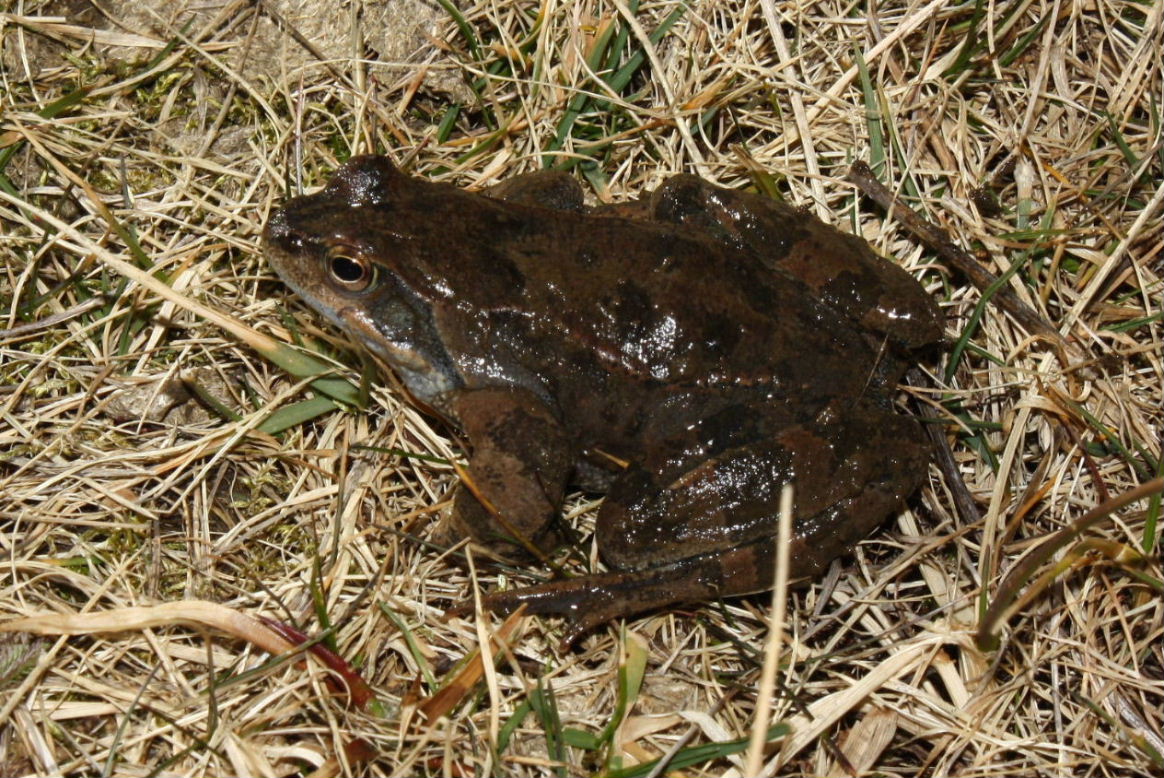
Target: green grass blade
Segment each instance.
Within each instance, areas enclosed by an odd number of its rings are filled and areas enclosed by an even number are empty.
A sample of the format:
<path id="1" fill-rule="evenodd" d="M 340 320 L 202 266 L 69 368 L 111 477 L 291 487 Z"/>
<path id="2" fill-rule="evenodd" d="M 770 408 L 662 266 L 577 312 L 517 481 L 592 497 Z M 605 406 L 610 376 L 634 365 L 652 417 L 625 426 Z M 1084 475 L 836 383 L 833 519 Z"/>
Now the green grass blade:
<path id="1" fill-rule="evenodd" d="M 475 32 L 457 6 L 450 0 L 436 0 L 453 20 L 462 36 L 465 40 L 475 61 L 480 62 L 484 61 L 480 44 Z"/>
<path id="2" fill-rule="evenodd" d="M 397 613 L 384 602 L 380 602 L 379 607 L 381 611 L 393 624 L 400 632 L 414 661 L 420 669 L 426 685 L 430 693 L 438 689 L 440 684 L 433 674 L 431 665 L 405 620 L 400 617 Z"/>
<path id="3" fill-rule="evenodd" d="M 312 398 L 281 407 L 272 413 L 258 426 L 258 430 L 268 434 L 275 435 L 333 411 L 341 407 L 333 400 L 324 396 L 318 396 Z"/>
<path id="4" fill-rule="evenodd" d="M 716 760 L 743 752 L 747 749 L 750 739 L 746 737 L 735 740 L 706 744 L 684 749 L 675 754 L 666 764 L 666 773 L 671 774 L 690 768 L 708 761 Z M 628 769 L 609 771 L 605 778 L 643 778 L 654 773 L 661 760 L 654 760 Z M 772 742 L 791 733 L 791 727 L 779 722 L 768 729 L 766 742 Z"/>

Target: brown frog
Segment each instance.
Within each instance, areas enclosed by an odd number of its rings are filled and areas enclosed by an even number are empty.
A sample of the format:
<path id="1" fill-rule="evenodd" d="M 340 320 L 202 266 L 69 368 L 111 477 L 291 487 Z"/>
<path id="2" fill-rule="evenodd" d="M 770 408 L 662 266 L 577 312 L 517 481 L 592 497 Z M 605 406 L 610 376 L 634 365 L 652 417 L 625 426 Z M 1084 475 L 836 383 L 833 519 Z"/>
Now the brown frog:
<path id="1" fill-rule="evenodd" d="M 519 176 L 481 195 L 408 177 L 381 156 L 348 161 L 320 193 L 295 198 L 273 214 L 264 234 L 265 249 L 277 273 L 298 294 L 393 368 L 416 401 L 462 429 L 470 447 L 469 473 L 478 496 L 461 488 L 452 518 L 478 541 L 496 548 L 553 549 L 562 539 L 557 516 L 568 485 L 606 493 L 595 528 L 600 555 L 611 571 L 490 595 L 487 606 L 505 611 L 525 602 L 533 612 L 565 614 L 572 623 L 566 640 L 610 619 L 668 605 L 763 590 L 772 584 L 779 494 L 785 482 L 796 487 L 791 577 L 809 576 L 852 547 L 914 491 L 926 473 L 929 450 L 917 421 L 893 412 L 887 400 L 911 350 L 939 338 L 942 324 L 934 302 L 908 274 L 872 252 L 866 244 L 802 212 L 761 196 L 719 188 L 693 176 L 678 175 L 635 202 L 586 208 L 579 186 L 565 173 Z"/>

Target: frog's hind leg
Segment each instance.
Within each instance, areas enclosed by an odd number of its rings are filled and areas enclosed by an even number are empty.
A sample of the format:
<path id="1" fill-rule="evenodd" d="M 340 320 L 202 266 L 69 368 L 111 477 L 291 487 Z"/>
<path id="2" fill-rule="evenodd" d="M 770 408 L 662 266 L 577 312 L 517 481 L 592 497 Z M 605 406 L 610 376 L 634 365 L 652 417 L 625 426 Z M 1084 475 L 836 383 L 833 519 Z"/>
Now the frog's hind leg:
<path id="1" fill-rule="evenodd" d="M 740 547 L 684 559 L 665 566 L 635 571 L 616 571 L 548 582 L 540 585 L 485 595 L 482 599 L 484 609 L 508 613 L 525 604 L 529 613 L 563 616 L 567 622 L 560 646 L 565 650 L 591 630 L 611 620 L 686 602 L 699 602 L 737 594 L 744 594 L 771 588 L 775 561 L 775 543 L 768 539 Z M 450 610 L 455 614 L 471 613 L 471 603 L 465 603 Z M 793 554 L 804 553 L 808 549 L 796 549 L 805 542 L 801 539 L 794 541 Z"/>
<path id="2" fill-rule="evenodd" d="M 587 631 L 609 620 L 660 608 L 769 589 L 775 573 L 776 533 L 779 497 L 783 484 L 791 481 L 797 489 L 788 575 L 792 580 L 816 575 L 833 559 L 846 553 L 909 495 L 924 478 L 929 452 L 916 421 L 861 400 L 844 408 L 828 407 L 809 422 L 792 425 L 765 437 L 741 443 L 712 456 L 653 471 L 634 467 L 617 481 L 600 512 L 597 533 L 603 560 L 618 570 L 485 596 L 484 606 L 507 612 L 525 603 L 530 612 L 563 615 L 569 622 L 563 642 L 567 646 Z"/>
<path id="3" fill-rule="evenodd" d="M 734 424 L 727 434 L 719 430 L 724 419 L 692 427 L 688 437 L 676 436 L 674 444 L 661 446 L 655 455 L 631 467 L 615 481 L 598 516 L 596 532 L 601 556 L 609 566 L 625 570 L 654 567 L 775 536 L 781 491 L 786 483 L 794 485 L 794 537 L 808 540 L 807 552 L 827 561 L 848 551 L 915 490 L 925 476 L 930 450 L 918 423 L 868 400 L 835 399 L 807 421 L 783 426 L 764 423 L 762 409 L 755 409 L 761 420 L 738 434 Z M 808 574 L 793 567 L 793 576 Z"/>
<path id="4" fill-rule="evenodd" d="M 685 603 L 706 602 L 724 597 L 754 593 L 770 589 L 774 582 L 777 546 L 774 538 L 766 537 L 739 546 L 683 558 L 665 565 L 637 570 L 619 570 L 553 581 L 529 587 L 487 594 L 481 600 L 486 610 L 508 613 L 525 604 L 528 613 L 562 616 L 567 622 L 559 645 L 566 650 L 585 634 L 609 621 Z M 834 558 L 848 550 L 864 533 L 851 538 L 850 533 L 840 532 L 818 537 L 811 533 L 794 536 L 791 540 L 789 577 L 800 579 L 816 575 Z M 449 613 L 463 615 L 472 612 L 472 602 L 466 602 L 451 609 Z"/>
<path id="5" fill-rule="evenodd" d="M 765 537 L 739 546 L 687 557 L 664 565 L 636 570 L 618 570 L 549 582 L 529 587 L 485 595 L 481 601 L 485 609 L 508 613 L 525 604 L 529 613 L 563 616 L 567 621 L 560 647 L 568 648 L 589 631 L 609 621 L 679 604 L 704 602 L 730 596 L 754 593 L 770 589 L 774 582 L 777 545 L 774 537 Z M 825 533 L 799 532 L 791 538 L 789 577 L 795 580 L 816 576 L 833 559 L 848 551 L 866 533 L 849 524 Z M 846 500 L 834 507 L 837 513 L 849 512 L 856 500 Z M 813 517 L 822 526 L 832 526 L 835 515 Z M 460 615 L 471 611 L 471 603 L 466 603 L 451 610 Z"/>

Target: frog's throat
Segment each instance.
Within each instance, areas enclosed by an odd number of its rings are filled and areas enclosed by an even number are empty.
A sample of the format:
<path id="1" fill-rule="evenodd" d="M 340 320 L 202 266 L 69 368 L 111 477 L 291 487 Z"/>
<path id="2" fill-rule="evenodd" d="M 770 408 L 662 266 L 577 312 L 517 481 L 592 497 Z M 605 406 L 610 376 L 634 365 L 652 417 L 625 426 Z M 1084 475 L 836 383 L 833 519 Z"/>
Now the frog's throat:
<path id="1" fill-rule="evenodd" d="M 406 345 L 395 343 L 382 332 L 365 312 L 355 307 L 344 307 L 336 311 L 336 321 L 351 334 L 367 349 L 392 367 L 413 396 L 423 402 L 432 405 L 458 386 L 452 373 L 436 364 L 419 351 Z"/>

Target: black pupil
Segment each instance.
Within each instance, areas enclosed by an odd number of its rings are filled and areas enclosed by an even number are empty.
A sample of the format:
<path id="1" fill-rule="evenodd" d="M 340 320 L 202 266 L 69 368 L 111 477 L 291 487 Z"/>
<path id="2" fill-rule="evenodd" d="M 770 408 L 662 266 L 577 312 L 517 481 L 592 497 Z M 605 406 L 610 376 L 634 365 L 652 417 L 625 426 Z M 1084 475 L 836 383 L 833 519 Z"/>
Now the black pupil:
<path id="1" fill-rule="evenodd" d="M 344 283 L 356 283 L 360 281 L 364 278 L 365 274 L 364 266 L 349 257 L 341 256 L 332 257 L 331 264 L 331 270 L 335 278 Z"/>

